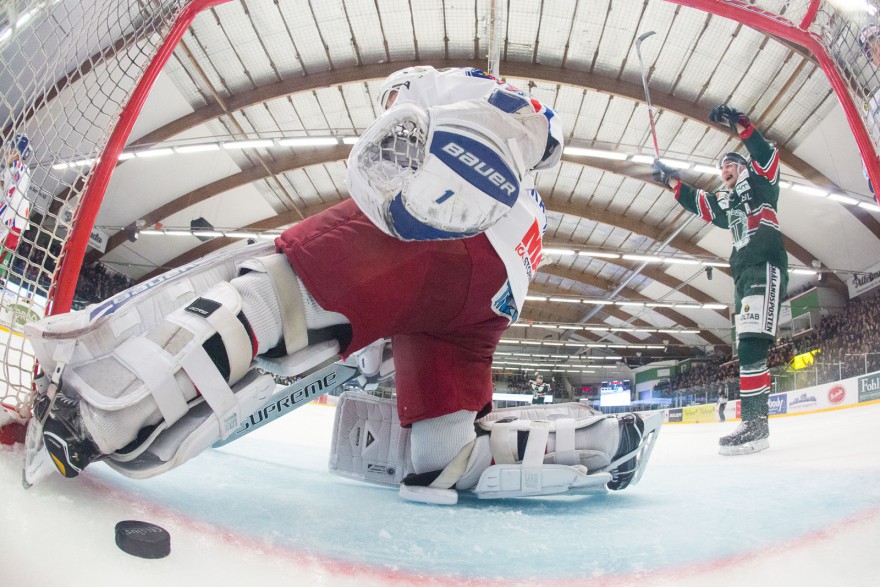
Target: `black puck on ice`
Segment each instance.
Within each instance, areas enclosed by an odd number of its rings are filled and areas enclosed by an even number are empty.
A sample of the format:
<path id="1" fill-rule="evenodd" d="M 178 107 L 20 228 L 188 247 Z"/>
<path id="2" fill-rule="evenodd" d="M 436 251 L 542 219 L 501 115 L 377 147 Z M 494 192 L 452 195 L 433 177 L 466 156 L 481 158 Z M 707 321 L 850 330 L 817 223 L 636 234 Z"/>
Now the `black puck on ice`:
<path id="1" fill-rule="evenodd" d="M 115 541 L 117 546 L 126 553 L 143 558 L 154 559 L 165 557 L 170 553 L 170 533 L 162 527 L 147 522 L 130 520 L 124 520 L 115 525 Z"/>

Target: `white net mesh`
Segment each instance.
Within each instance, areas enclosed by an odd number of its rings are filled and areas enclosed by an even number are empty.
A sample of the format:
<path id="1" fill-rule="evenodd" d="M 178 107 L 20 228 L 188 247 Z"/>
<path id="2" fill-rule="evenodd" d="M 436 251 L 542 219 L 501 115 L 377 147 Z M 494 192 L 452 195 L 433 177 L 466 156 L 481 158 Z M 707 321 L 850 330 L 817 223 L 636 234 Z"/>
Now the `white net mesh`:
<path id="1" fill-rule="evenodd" d="M 74 240 L 87 239 L 92 226 L 77 226 L 82 202 L 90 196 L 91 180 L 126 107 L 153 59 L 188 0 L 14 0 L 0 3 L 0 125 L 2 200 L 0 204 L 0 277 L 3 283 L 0 304 L 0 399 L 6 419 L 26 419 L 31 404 L 34 357 L 22 334 L 25 323 L 68 308 L 58 307 L 58 292 L 66 288 L 71 297 L 81 259 L 66 258 Z M 73 276 L 59 279 L 63 265 L 73 267 Z"/>

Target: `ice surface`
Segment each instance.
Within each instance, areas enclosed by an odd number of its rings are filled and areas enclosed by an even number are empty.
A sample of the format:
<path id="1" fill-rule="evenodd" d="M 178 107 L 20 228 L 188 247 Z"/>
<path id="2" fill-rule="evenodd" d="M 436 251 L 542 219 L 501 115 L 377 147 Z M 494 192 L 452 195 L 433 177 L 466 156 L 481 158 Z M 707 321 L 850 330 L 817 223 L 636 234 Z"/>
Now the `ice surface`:
<path id="1" fill-rule="evenodd" d="M 489 502 L 463 498 L 457 506 L 430 506 L 400 501 L 395 490 L 357 483 L 326 472 L 334 408 L 312 404 L 224 448 L 210 451 L 171 473 L 146 481 L 131 481 L 99 463 L 74 481 L 55 476 L 27 491 L 20 487 L 21 446 L 0 449 L 0 553 L 3 559 L 0 581 L 3 585 L 186 585 L 209 581 L 255 585 L 507 585 L 846 586 L 880 586 L 880 403 L 826 413 L 771 419 L 771 450 L 752 455 L 725 458 L 717 455 L 717 437 L 733 429 L 737 423 L 665 425 L 640 485 L 603 496 Z M 161 560 L 140 560 L 123 553 L 114 545 L 113 528 L 122 519 L 140 519 L 163 525 L 172 534 L 172 554 Z"/>

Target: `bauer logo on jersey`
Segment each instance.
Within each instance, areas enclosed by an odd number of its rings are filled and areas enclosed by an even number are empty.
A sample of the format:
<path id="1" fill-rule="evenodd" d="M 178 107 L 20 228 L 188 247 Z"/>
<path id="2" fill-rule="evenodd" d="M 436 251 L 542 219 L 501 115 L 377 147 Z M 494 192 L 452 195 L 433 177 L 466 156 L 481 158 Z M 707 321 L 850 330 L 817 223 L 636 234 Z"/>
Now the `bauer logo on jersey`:
<path id="1" fill-rule="evenodd" d="M 431 153 L 466 181 L 494 199 L 509 207 L 513 206 L 519 194 L 519 183 L 517 177 L 494 150 L 477 140 L 447 131 L 436 131 L 431 143 Z"/>

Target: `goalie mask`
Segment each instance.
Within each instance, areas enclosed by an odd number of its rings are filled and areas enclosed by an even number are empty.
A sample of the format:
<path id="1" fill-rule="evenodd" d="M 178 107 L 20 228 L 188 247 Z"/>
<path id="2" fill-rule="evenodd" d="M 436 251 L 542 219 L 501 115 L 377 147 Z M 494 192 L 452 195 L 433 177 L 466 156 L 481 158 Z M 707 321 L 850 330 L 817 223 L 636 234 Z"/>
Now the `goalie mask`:
<path id="1" fill-rule="evenodd" d="M 873 62 L 874 52 L 873 41 L 875 41 L 880 33 L 880 27 L 874 24 L 864 26 L 860 32 L 858 42 L 863 53 L 869 62 Z"/>
<path id="2" fill-rule="evenodd" d="M 403 87 L 408 88 L 411 82 L 416 79 L 421 77 L 427 73 L 435 69 L 430 66 L 414 66 L 397 71 L 388 76 L 381 86 L 378 96 L 378 104 L 383 111 L 389 107 L 388 100 L 394 95 Z"/>

